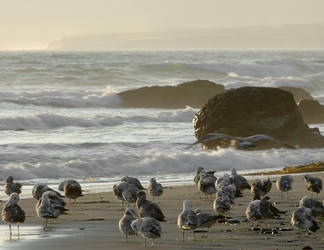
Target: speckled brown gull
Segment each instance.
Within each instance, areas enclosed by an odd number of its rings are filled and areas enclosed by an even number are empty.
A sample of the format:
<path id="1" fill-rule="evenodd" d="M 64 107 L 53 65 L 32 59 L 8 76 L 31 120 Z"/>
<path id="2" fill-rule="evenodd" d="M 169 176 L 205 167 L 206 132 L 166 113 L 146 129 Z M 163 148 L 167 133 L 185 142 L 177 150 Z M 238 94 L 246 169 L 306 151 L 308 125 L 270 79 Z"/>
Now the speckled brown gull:
<path id="1" fill-rule="evenodd" d="M 15 183 L 13 178 L 14 177 L 10 176 L 6 178 L 6 181 L 4 187 L 4 192 L 8 195 L 12 195 L 10 194 L 15 193 L 20 194 L 21 193 L 22 185 L 19 183 Z"/>
<path id="2" fill-rule="evenodd" d="M 7 203 L 6 202 L 2 210 L 2 220 L 7 223 L 8 223 L 9 227 L 10 235 L 11 237 L 12 233 L 11 224 L 17 224 L 18 235 L 19 237 L 19 224 L 24 222 L 25 220 L 25 213 L 22 208 L 18 205 L 19 197 L 20 196 L 16 193 L 12 193 L 9 198 L 9 199 Z"/>

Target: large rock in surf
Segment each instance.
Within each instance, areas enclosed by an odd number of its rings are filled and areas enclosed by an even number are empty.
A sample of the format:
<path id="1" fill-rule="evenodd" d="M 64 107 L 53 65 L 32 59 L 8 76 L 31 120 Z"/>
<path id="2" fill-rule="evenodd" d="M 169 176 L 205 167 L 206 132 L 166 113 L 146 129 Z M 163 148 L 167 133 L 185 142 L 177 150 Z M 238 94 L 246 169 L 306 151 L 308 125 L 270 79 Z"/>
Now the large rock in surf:
<path id="1" fill-rule="evenodd" d="M 235 136 L 248 136 L 258 134 L 266 134 L 284 141 L 289 144 L 301 147 L 324 147 L 324 137 L 320 135 L 318 128 L 310 129 L 304 122 L 293 97 L 292 93 L 275 88 L 253 87 L 244 87 L 236 89 L 230 90 L 222 94 L 217 95 L 209 100 L 207 104 L 197 113 L 195 114 L 194 121 L 195 134 L 198 139 L 211 132 L 223 133 Z M 207 148 L 211 148 L 215 149 L 219 146 L 226 147 L 230 145 L 230 141 L 222 141 L 218 140 L 208 142 L 204 144 Z M 261 141 L 255 149 L 262 149 L 282 146 L 269 141 Z"/>
<path id="2" fill-rule="evenodd" d="M 282 86 L 278 88 L 292 93 L 295 100 L 297 104 L 301 102 L 303 100 L 313 100 L 313 98 L 310 93 L 302 88 L 296 87 L 284 86 Z"/>
<path id="3" fill-rule="evenodd" d="M 318 101 L 312 100 L 304 100 L 299 103 L 298 108 L 301 113 L 303 118 L 306 123 L 311 124 L 315 124 L 324 123 L 324 105 L 321 105 Z"/>
<path id="4" fill-rule="evenodd" d="M 208 100 L 210 98 L 225 91 L 223 85 L 216 84 L 210 81 L 206 80 L 196 80 L 198 81 L 187 82 L 180 84 L 176 86 L 157 86 L 138 88 L 139 89 L 125 91 L 118 94 L 122 100 L 122 104 L 124 107 L 141 108 L 183 108 L 189 106 L 196 108 L 201 108 Z"/>

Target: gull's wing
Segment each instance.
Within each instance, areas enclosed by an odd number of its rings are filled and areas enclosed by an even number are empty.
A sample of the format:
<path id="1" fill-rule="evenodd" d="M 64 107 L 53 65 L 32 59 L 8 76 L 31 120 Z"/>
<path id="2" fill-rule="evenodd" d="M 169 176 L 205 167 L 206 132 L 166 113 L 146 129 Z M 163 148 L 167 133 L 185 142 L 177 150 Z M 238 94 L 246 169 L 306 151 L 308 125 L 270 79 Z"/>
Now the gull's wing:
<path id="1" fill-rule="evenodd" d="M 230 135 L 218 133 L 210 133 L 208 134 L 207 134 L 195 142 L 189 145 L 187 148 L 190 148 L 197 144 L 210 141 L 220 139 L 234 139 L 236 138 Z"/>
<path id="2" fill-rule="evenodd" d="M 247 137 L 243 138 L 239 138 L 245 141 L 254 142 L 254 141 L 265 140 L 269 140 L 274 141 L 274 142 L 282 145 L 288 148 L 295 148 L 295 147 L 285 142 L 275 138 L 267 135 L 265 134 L 256 134 L 258 135 L 254 135 Z"/>

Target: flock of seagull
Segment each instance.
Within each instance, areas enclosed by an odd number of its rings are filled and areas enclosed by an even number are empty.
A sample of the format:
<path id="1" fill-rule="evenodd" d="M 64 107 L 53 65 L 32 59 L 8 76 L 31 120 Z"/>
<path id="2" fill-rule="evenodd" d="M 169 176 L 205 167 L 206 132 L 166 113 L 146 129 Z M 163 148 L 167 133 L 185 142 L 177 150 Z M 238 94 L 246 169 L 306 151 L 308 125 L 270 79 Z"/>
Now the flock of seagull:
<path id="1" fill-rule="evenodd" d="M 225 221 L 232 223 L 239 223 L 239 220 L 224 216 L 233 208 L 235 198 L 242 197 L 242 190 L 250 189 L 252 199 L 246 210 L 246 217 L 248 221 L 261 223 L 267 219 L 279 218 L 287 213 L 276 208 L 267 195 L 272 187 L 272 181 L 268 178 L 263 178 L 250 185 L 244 177 L 238 174 L 235 169 L 231 169 L 231 175 L 225 174 L 218 178 L 214 175 L 216 171 L 205 171 L 203 167 L 198 167 L 194 179 L 198 192 L 209 198 L 214 196 L 213 208 L 214 212 L 204 212 L 198 209 L 194 210 L 190 200 L 183 201 L 183 210 L 178 216 L 177 225 L 182 234 L 182 240 L 185 241 L 185 232 L 193 232 L 195 238 L 196 229 L 211 228 L 216 222 Z M 128 237 L 141 234 L 145 240 L 145 247 L 149 238 L 154 246 L 154 240 L 162 236 L 161 222 L 165 222 L 166 218 L 159 205 L 147 199 L 147 192 L 154 199 L 162 196 L 164 188 L 153 177 L 150 181 L 148 188 L 144 188 L 140 181 L 136 177 L 124 176 L 113 187 L 113 193 L 121 203 L 125 213 L 119 221 L 119 229 L 128 242 Z M 83 195 L 81 186 L 76 180 L 67 180 L 59 184 L 58 188 L 64 195 L 50 188 L 45 184 L 36 184 L 31 192 L 37 203 L 35 208 L 38 216 L 43 219 L 44 231 L 48 225 L 48 220 L 55 219 L 61 215 L 67 213 L 65 197 L 74 200 Z M 300 200 L 299 207 L 292 213 L 291 220 L 292 225 L 309 232 L 316 232 L 319 228 L 319 224 L 314 217 L 324 216 L 324 208 L 323 203 L 315 199 L 305 196 Z M 4 191 L 9 197 L 2 210 L 2 220 L 9 224 L 10 236 L 12 235 L 11 225 L 16 223 L 19 232 L 19 224 L 25 221 L 25 213 L 18 203 L 22 185 L 13 181 L 13 177 L 9 176 L 6 180 Z M 282 196 L 284 192 L 288 193 L 292 188 L 293 179 L 291 175 L 282 175 L 275 183 Z M 306 189 L 312 192 L 320 193 L 322 189 L 322 180 L 305 174 Z M 135 204 L 136 211 L 129 204 Z"/>

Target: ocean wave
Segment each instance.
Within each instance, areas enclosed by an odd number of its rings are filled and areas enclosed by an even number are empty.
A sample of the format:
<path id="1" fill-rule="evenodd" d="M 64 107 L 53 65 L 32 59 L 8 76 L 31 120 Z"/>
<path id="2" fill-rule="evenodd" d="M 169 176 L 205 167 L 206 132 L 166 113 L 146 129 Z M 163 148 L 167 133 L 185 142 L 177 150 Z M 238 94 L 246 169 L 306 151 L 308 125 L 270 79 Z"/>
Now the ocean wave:
<path id="1" fill-rule="evenodd" d="M 29 159 L 26 157 L 24 162 L 15 163 L 11 162 L 2 165 L 0 172 L 0 176 L 5 176 L 12 175 L 19 179 L 53 178 L 65 178 L 108 177 L 120 175 L 140 175 L 163 174 L 172 174 L 193 172 L 198 166 L 202 166 L 207 169 L 224 170 L 229 170 L 234 167 L 240 170 L 246 170 L 270 168 L 281 168 L 288 165 L 293 165 L 322 160 L 324 149 L 306 149 L 290 150 L 284 149 L 248 152 L 229 149 L 221 149 L 217 151 L 187 152 L 161 152 L 149 150 L 136 154 L 122 153 L 115 155 L 108 154 L 90 155 L 88 158 L 83 155 L 73 158 L 68 158 L 53 156 L 53 158 L 44 159 L 44 157 Z"/>
<path id="2" fill-rule="evenodd" d="M 198 111 L 190 107 L 181 110 L 159 111 L 155 112 L 152 114 L 140 115 L 122 116 L 100 115 L 93 117 L 82 117 L 72 116 L 50 113 L 42 113 L 23 116 L 10 116 L 4 115 L 0 116 L 0 131 L 15 130 L 41 130 L 58 129 L 58 128 L 71 126 L 76 127 L 98 127 L 117 126 L 122 124 L 125 122 L 129 123 L 132 122 L 136 123 L 157 122 L 192 122 L 193 116 Z"/>
<path id="3" fill-rule="evenodd" d="M 56 90 L 48 91 L 37 91 L 15 92 L 0 92 L 0 102 L 15 103 L 15 104 L 24 105 L 49 106 L 55 107 L 74 108 L 109 107 L 116 107 L 120 106 L 122 102 L 117 94 L 107 91 L 108 87 L 104 92 L 96 91 L 81 91 L 83 90 L 73 91 Z"/>

